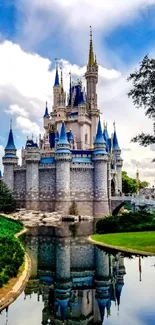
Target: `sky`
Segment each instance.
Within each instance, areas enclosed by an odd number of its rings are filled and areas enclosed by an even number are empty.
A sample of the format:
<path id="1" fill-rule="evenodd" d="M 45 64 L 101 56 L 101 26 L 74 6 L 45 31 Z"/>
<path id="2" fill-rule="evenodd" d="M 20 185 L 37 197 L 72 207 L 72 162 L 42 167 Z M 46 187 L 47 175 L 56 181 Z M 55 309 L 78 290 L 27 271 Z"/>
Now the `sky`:
<path id="1" fill-rule="evenodd" d="M 136 109 L 127 94 L 132 85 L 126 81 L 130 73 L 134 71 L 146 53 L 155 58 L 155 23 L 154 19 L 155 11 L 155 0 L 94 0 L 0 0 L 0 126 L 0 167 L 2 168 L 2 157 L 7 140 L 11 117 L 13 121 L 13 129 L 15 141 L 19 157 L 21 147 L 25 145 L 27 135 L 33 135 L 38 137 L 39 133 L 43 133 L 43 118 L 46 100 L 50 111 L 52 110 L 52 97 L 55 69 L 55 57 L 60 60 L 64 73 L 64 85 L 67 93 L 69 89 L 69 71 L 72 72 L 73 79 L 82 78 L 83 84 L 88 56 L 89 42 L 89 28 L 91 24 L 93 31 L 93 44 L 99 66 L 98 101 L 99 108 L 102 113 L 102 120 L 107 121 L 109 134 L 113 133 L 113 121 L 115 121 L 120 146 L 122 150 L 122 157 L 124 161 L 123 169 L 127 171 L 130 177 L 134 177 L 138 166 L 141 180 L 147 180 L 151 185 L 155 185 L 155 163 L 151 163 L 155 155 L 155 145 L 144 148 L 136 144 L 131 143 L 131 138 L 141 131 L 152 133 L 152 122 L 145 117 L 143 109 Z"/>

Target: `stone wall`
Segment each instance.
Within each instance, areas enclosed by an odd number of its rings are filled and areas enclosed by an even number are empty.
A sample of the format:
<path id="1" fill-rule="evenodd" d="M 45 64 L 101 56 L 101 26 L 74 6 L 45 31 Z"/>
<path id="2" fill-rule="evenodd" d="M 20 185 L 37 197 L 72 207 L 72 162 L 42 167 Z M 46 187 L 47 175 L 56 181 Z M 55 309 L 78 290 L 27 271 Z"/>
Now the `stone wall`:
<path id="1" fill-rule="evenodd" d="M 72 270 L 77 269 L 89 270 L 94 268 L 94 246 L 90 244 L 87 242 L 81 243 L 83 242 L 76 242 L 76 240 L 71 243 L 71 268 Z"/>
<path id="2" fill-rule="evenodd" d="M 83 166 L 79 167 L 79 166 L 71 168 L 71 179 L 70 184 L 71 192 L 71 201 L 76 201 L 79 213 L 80 214 L 93 215 L 93 200 L 94 196 L 93 183 L 93 170 L 92 165 L 91 165 L 87 167 L 83 164 Z"/>
<path id="3" fill-rule="evenodd" d="M 40 210 L 47 211 L 54 211 L 55 205 L 55 187 L 56 179 L 55 181 L 56 175 L 55 166 L 51 168 L 40 168 L 39 173 L 39 194 L 40 206 Z"/>
<path id="4" fill-rule="evenodd" d="M 26 187 L 26 170 L 24 169 L 17 169 L 19 170 L 14 170 L 14 193 L 17 204 L 17 206 L 21 208 L 25 207 L 25 203 Z"/>

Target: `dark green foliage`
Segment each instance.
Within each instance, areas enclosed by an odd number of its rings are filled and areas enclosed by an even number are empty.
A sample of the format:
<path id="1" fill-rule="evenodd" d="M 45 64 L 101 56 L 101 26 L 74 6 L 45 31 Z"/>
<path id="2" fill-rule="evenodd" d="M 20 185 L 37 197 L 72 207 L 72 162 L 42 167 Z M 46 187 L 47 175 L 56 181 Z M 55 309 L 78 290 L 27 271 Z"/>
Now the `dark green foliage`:
<path id="1" fill-rule="evenodd" d="M 24 259 L 24 252 L 18 240 L 14 236 L 14 234 L 20 231 L 23 227 L 21 223 L 17 221 L 7 218 L 0 216 L 0 287 L 2 287 L 11 277 L 15 277 L 17 275 L 19 268 L 22 264 Z"/>
<path id="2" fill-rule="evenodd" d="M 139 184 L 137 184 L 136 179 L 132 178 L 128 176 L 126 171 L 122 171 L 122 192 L 125 194 L 132 193 L 136 193 L 137 191 L 137 189 L 141 189 L 146 187 L 150 184 L 148 182 L 144 181 L 139 181 Z"/>
<path id="3" fill-rule="evenodd" d="M 69 214 L 72 215 L 78 215 L 78 211 L 76 202 L 74 200 L 71 204 L 71 205 L 69 209 Z"/>
<path id="4" fill-rule="evenodd" d="M 142 211 L 138 212 L 134 212 L 124 213 L 122 215 L 116 216 L 108 216 L 104 218 L 99 220 L 96 225 L 96 229 L 97 233 L 101 234 L 106 233 L 130 232 L 135 231 L 148 231 L 155 230 L 155 214 L 146 212 L 147 211 Z"/>
<path id="5" fill-rule="evenodd" d="M 15 201 L 13 197 L 12 193 L 8 188 L 6 184 L 1 180 L 0 181 L 0 211 L 5 212 L 11 212 L 15 210 L 16 206 Z"/>
<path id="6" fill-rule="evenodd" d="M 153 121 L 153 134 L 144 134 L 143 132 L 132 139 L 132 142 L 137 142 L 142 146 L 147 146 L 151 144 L 155 143 L 155 59 L 150 59 L 147 54 L 140 63 L 139 69 L 134 71 L 134 73 L 131 73 L 128 79 L 128 81 L 132 81 L 132 85 L 133 85 L 132 89 L 129 91 L 128 95 L 133 101 L 134 105 L 138 108 L 143 107 L 145 111 L 145 115 Z"/>

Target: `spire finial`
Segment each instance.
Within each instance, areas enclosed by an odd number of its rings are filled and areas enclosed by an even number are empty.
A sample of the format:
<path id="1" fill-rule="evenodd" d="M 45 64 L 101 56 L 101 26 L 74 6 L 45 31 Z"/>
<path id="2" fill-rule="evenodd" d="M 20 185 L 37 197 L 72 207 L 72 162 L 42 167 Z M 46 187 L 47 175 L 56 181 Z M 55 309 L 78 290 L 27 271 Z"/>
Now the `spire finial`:
<path id="1" fill-rule="evenodd" d="M 93 47 L 92 36 L 92 28 L 90 25 L 90 39 L 89 54 L 88 65 L 89 67 L 93 66 L 95 62 L 94 59 Z"/>
<path id="2" fill-rule="evenodd" d="M 12 119 L 10 119 L 10 130 L 12 130 Z"/>
<path id="3" fill-rule="evenodd" d="M 114 131 L 116 131 L 116 125 L 114 120 L 113 124 L 114 128 Z"/>

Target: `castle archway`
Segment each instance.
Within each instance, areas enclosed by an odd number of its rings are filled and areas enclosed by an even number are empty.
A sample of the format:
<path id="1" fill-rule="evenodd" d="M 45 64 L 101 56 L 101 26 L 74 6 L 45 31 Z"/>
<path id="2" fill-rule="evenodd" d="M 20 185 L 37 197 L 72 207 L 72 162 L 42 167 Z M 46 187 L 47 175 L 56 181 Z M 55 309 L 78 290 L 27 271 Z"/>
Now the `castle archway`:
<path id="1" fill-rule="evenodd" d="M 115 191 L 116 193 L 115 189 L 116 191 L 115 186 L 115 182 L 112 178 L 111 183 L 111 196 L 115 196 Z"/>

